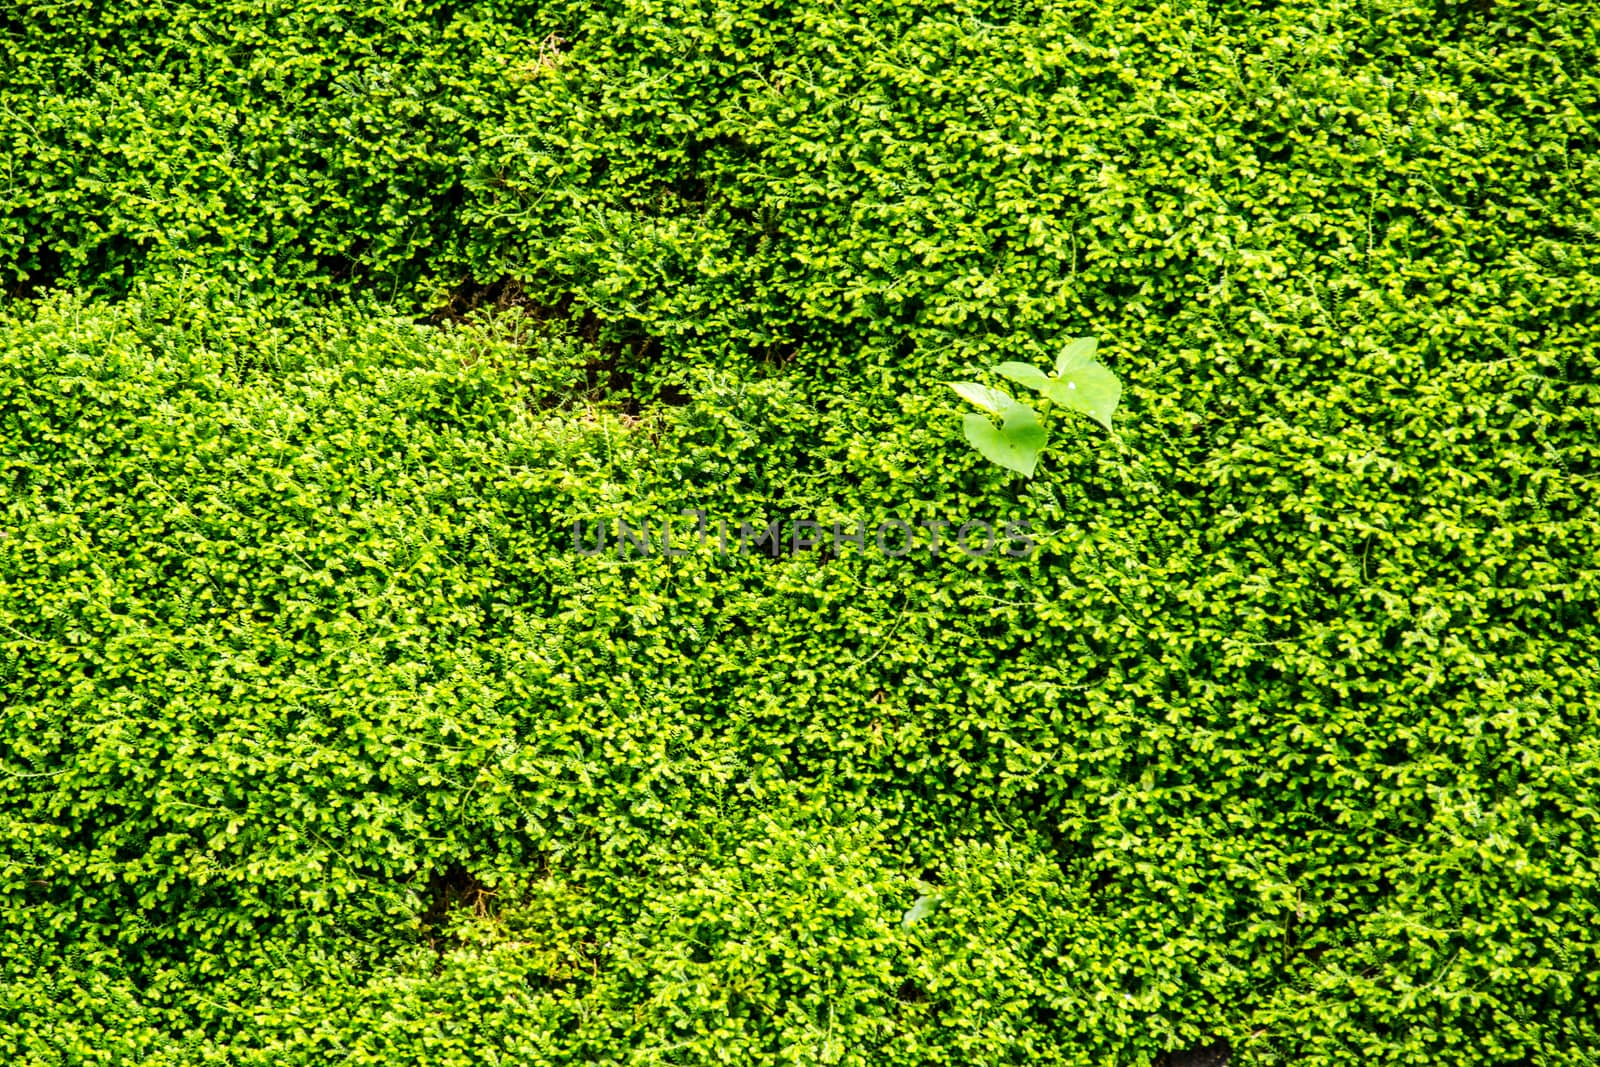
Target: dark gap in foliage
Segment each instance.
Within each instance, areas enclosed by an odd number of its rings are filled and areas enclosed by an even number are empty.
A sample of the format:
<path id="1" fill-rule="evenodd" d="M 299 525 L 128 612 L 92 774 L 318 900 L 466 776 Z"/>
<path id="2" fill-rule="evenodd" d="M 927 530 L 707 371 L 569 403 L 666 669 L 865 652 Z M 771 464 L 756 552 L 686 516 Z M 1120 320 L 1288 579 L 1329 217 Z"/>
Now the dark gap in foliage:
<path id="1" fill-rule="evenodd" d="M 926 995 L 918 984 L 913 980 L 908 978 L 903 981 L 896 991 L 896 999 L 903 1004 L 914 1004 L 926 1001 Z"/>
<path id="2" fill-rule="evenodd" d="M 1211 1043 L 1186 1051 L 1169 1053 L 1156 1060 L 1156 1067 L 1227 1067 L 1231 1060 L 1231 1047 L 1226 1039 L 1219 1039 Z"/>
<path id="3" fill-rule="evenodd" d="M 684 202 L 690 204 L 700 204 L 705 202 L 709 193 L 708 186 L 704 178 L 697 175 L 690 175 L 674 180 L 670 187 L 672 194 Z"/>
<path id="4" fill-rule="evenodd" d="M 453 911 L 464 909 L 479 917 L 487 917 L 496 913 L 495 892 L 459 862 L 453 862 L 443 869 L 429 872 L 425 894 L 430 903 L 420 917 L 420 926 L 430 948 L 442 953 L 447 946 L 439 935 Z"/>
<path id="5" fill-rule="evenodd" d="M 446 301 L 423 320 L 433 325 L 463 322 L 484 309 L 496 315 L 517 307 L 541 325 L 554 324 L 563 327 L 596 357 L 580 365 L 585 389 L 594 399 L 613 398 L 626 418 L 641 418 L 647 404 L 655 400 L 673 406 L 685 406 L 691 399 L 680 385 L 669 383 L 659 386 L 653 396 L 643 396 L 638 371 L 661 353 L 660 341 L 636 328 L 603 320 L 590 308 L 575 313 L 576 298 L 566 292 L 553 303 L 541 303 L 530 296 L 523 281 L 508 277 L 486 284 L 469 277 L 454 288 Z"/>
<path id="6" fill-rule="evenodd" d="M 657 399 L 661 404 L 672 407 L 680 407 L 688 405 L 693 399 L 691 395 L 680 386 L 672 383 L 665 383 L 657 390 Z"/>
<path id="7" fill-rule="evenodd" d="M 510 277 L 487 283 L 483 283 L 469 277 L 453 288 L 445 303 L 428 314 L 425 321 L 433 325 L 462 322 L 478 309 L 487 308 L 498 313 L 516 307 L 540 310 L 526 295 L 522 283 Z"/>
<path id="8" fill-rule="evenodd" d="M 368 239 L 358 239 L 347 252 L 322 254 L 314 257 L 319 268 L 329 279 L 336 283 L 349 281 L 357 277 L 362 263 L 362 258 L 373 242 Z"/>
<path id="9" fill-rule="evenodd" d="M 18 300 L 35 299 L 57 284 L 63 275 L 64 269 L 60 253 L 55 248 L 45 247 L 37 251 L 38 266 L 27 274 L 26 278 L 12 282 L 5 291 L 7 297 Z"/>

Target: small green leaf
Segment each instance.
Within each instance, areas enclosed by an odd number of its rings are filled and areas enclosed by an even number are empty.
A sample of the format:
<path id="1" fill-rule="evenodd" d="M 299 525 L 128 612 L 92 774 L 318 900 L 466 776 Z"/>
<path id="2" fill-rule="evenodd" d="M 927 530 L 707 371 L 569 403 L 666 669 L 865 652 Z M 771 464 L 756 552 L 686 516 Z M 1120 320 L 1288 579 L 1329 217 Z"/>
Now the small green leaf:
<path id="1" fill-rule="evenodd" d="M 999 415 L 1018 404 L 1013 398 L 1002 390 L 996 389 L 974 382 L 949 382 L 948 385 L 963 398 L 992 414 Z"/>
<path id="2" fill-rule="evenodd" d="M 963 422 L 966 438 L 980 453 L 993 462 L 1029 477 L 1033 475 L 1039 455 L 1046 442 L 1046 433 L 1033 409 L 1026 405 L 1016 404 L 1004 413 L 1002 424 L 998 429 L 987 417 L 975 414 L 965 415 Z"/>
<path id="3" fill-rule="evenodd" d="M 1089 416 L 1110 432 L 1112 426 L 1112 418 L 1120 400 L 1121 385 L 1115 374 L 1092 357 L 1097 343 L 1095 338 L 1081 338 L 1068 345 L 1057 360 L 1057 378 L 1049 382 L 1042 393 L 1054 403 Z"/>
<path id="4" fill-rule="evenodd" d="M 1042 393 L 1050 383 L 1049 377 L 1037 368 L 1028 364 L 1017 362 L 1007 362 L 994 367 L 994 371 L 1004 377 L 1025 387 Z"/>
<path id="5" fill-rule="evenodd" d="M 941 894 L 937 892 L 922 894 L 904 914 L 902 921 L 902 927 L 908 927 L 928 917 L 935 910 L 939 903 Z"/>

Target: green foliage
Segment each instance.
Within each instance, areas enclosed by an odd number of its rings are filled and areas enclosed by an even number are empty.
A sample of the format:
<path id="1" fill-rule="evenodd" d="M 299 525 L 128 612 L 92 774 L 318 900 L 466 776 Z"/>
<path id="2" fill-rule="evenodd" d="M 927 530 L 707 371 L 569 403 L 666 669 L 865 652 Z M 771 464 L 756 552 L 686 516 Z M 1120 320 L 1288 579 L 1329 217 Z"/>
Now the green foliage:
<path id="1" fill-rule="evenodd" d="M 535 76 L 542 56 L 527 5 L 398 0 L 377 4 L 339 0 L 136 0 L 113 10 L 95 0 L 19 0 L 0 16 L 0 159 L 5 160 L 6 190 L 0 197 L 0 285 L 66 285 L 121 292 L 139 271 L 201 266 L 267 290 L 291 282 L 317 288 L 371 285 L 385 294 L 408 291 L 428 260 L 460 242 L 456 213 L 466 195 L 464 172 L 479 142 L 502 118 L 508 80 Z"/>
<path id="2" fill-rule="evenodd" d="M 1596 505 L 1600 20 L 1585 4 L 1362 2 L 800 4 L 778 16 L 742 1 L 24 4 L 0 13 L 0 323 L 0 1053 L 12 1063 L 1140 1063 L 1226 1037 L 1239 1063 L 1586 1064 L 1597 1041 L 1600 542 Z M 694 508 L 718 520 L 1032 522 L 1031 558 L 790 549 L 773 555 L 574 553 L 574 519 L 659 523 Z M 1002 479 L 948 432 L 946 399 L 907 393 L 905 381 L 967 380 L 989 367 L 1058 406 L 1074 380 L 1114 440 L 1076 416 L 1050 425 L 1052 479 Z M 418 325 L 449 294 L 504 309 L 458 324 Z"/>
<path id="3" fill-rule="evenodd" d="M 1121 396 L 1121 384 L 1114 374 L 1094 359 L 1098 339 L 1090 337 L 1077 339 L 1064 346 L 1057 358 L 1053 376 L 1047 379 L 1033 375 L 1033 385 L 1045 399 L 1064 408 L 1087 415 L 1110 432 L 1112 428 L 1112 419 Z M 1002 368 L 1016 365 L 1002 364 Z"/>
<path id="4" fill-rule="evenodd" d="M 991 410 L 1003 420 L 998 428 L 982 415 L 968 414 L 962 419 L 966 439 L 985 457 L 1002 466 L 1031 477 L 1040 453 L 1048 440 L 1046 430 L 1033 409 L 998 390 L 988 390 L 986 398 L 996 405 Z M 982 387 L 972 383 L 951 383 L 958 392 Z"/>
<path id="5" fill-rule="evenodd" d="M 996 374 L 1038 392 L 1047 403 L 1087 415 L 1109 431 L 1122 386 L 1114 374 L 1093 360 L 1097 338 L 1079 338 L 1066 345 L 1057 357 L 1054 374 L 1048 374 L 1031 365 L 1008 360 L 992 368 Z M 985 417 L 969 414 L 963 418 L 966 439 L 985 457 L 1002 466 L 1031 477 L 1048 438 L 1047 424 L 1031 406 L 1019 402 L 1003 391 L 972 382 L 947 383 L 959 395 L 1001 419 L 998 429 Z"/>

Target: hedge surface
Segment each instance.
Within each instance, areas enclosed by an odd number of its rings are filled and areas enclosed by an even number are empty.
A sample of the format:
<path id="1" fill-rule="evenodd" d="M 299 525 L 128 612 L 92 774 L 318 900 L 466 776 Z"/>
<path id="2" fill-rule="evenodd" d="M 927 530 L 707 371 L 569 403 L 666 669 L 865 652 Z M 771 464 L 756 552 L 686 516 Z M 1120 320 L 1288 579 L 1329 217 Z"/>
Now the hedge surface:
<path id="1" fill-rule="evenodd" d="M 1142 1063 L 1225 1039 L 1238 1063 L 1589 1064 L 1597 1043 L 1597 456 L 1600 18 L 1592 3 L 1001 4 L 751 3 L 23 3 L 0 15 L 0 274 L 12 294 L 0 318 L 0 1051 L 14 1063 Z M 1115 437 L 1084 420 L 1059 426 L 1035 480 L 987 466 L 959 438 L 960 401 L 941 385 L 1011 358 L 1046 366 L 1064 340 L 1091 333 L 1124 387 Z M 1031 553 L 964 553 L 949 538 L 964 522 L 1027 523 Z M 917 526 L 905 556 L 878 552 L 874 531 L 892 521 L 952 525 Z M 865 537 L 797 545 L 797 519 Z M 616 522 L 649 529 L 650 555 L 617 544 Z M 597 554 L 572 532 L 606 522 L 613 539 Z M 779 551 L 737 548 L 773 521 Z"/>

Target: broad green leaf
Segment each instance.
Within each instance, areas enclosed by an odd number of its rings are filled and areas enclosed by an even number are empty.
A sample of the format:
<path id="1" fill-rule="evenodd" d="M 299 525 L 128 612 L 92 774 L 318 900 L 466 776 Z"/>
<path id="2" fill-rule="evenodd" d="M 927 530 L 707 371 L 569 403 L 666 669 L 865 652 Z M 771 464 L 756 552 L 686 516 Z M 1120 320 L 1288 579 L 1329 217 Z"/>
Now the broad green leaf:
<path id="1" fill-rule="evenodd" d="M 1112 425 L 1112 418 L 1120 400 L 1121 385 L 1115 374 L 1094 358 L 1095 338 L 1085 338 L 1072 342 L 1057 361 L 1057 378 L 1049 382 L 1042 392 L 1052 402 L 1089 416 L 1110 432 Z"/>
<path id="2" fill-rule="evenodd" d="M 1002 390 L 996 389 L 974 382 L 949 382 L 948 385 L 963 398 L 992 414 L 999 415 L 1017 405 L 1017 401 Z"/>
<path id="3" fill-rule="evenodd" d="M 1016 405 L 1016 400 L 1004 389 L 992 389 L 977 382 L 943 382 L 964 399 L 974 404 L 991 414 L 1004 414 Z"/>
<path id="4" fill-rule="evenodd" d="M 1041 370 L 1028 364 L 1017 362 L 1005 362 L 992 369 L 1002 376 L 1025 387 L 1042 393 L 1050 382 L 1050 378 Z"/>
<path id="5" fill-rule="evenodd" d="M 1088 362 L 1094 362 L 1098 344 L 1098 337 L 1080 337 L 1069 342 L 1058 355 L 1055 366 L 1055 373 L 1059 376 L 1064 375 L 1069 367 Z"/>
<path id="6" fill-rule="evenodd" d="M 1006 468 L 1032 478 L 1038 457 L 1046 442 L 1046 432 L 1033 409 L 1026 405 L 1016 404 L 1003 414 L 1002 425 L 997 427 L 983 415 L 970 414 L 963 418 L 966 439 L 986 458 Z"/>

